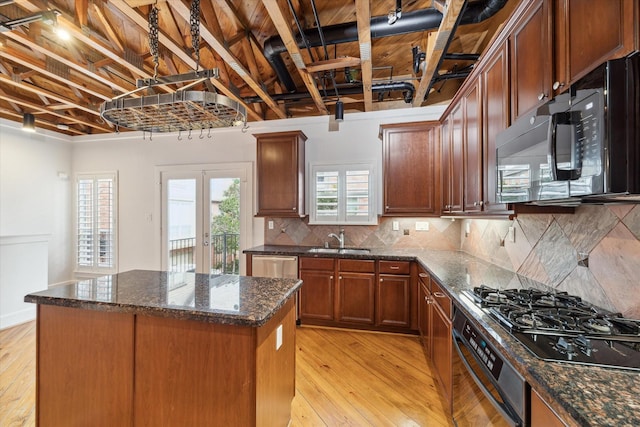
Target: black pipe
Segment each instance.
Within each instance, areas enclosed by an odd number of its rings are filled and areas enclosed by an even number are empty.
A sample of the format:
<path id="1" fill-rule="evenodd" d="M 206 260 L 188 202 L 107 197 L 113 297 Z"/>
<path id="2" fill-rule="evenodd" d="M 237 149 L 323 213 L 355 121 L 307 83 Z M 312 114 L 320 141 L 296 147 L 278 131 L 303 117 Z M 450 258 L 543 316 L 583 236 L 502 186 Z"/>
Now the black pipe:
<path id="1" fill-rule="evenodd" d="M 372 93 L 381 92 L 404 91 L 404 101 L 407 103 L 412 103 L 415 88 L 413 84 L 409 82 L 386 82 L 372 85 Z M 311 94 L 307 92 L 298 92 L 294 93 L 273 94 L 271 97 L 274 101 L 296 101 L 311 98 Z M 340 94 L 345 95 L 362 93 L 362 84 L 340 87 Z M 243 98 L 243 101 L 248 104 L 253 103 L 264 102 L 264 100 L 258 96 L 257 96 Z"/>
<path id="2" fill-rule="evenodd" d="M 405 34 L 438 28 L 442 20 L 442 14 L 434 8 L 430 8 L 402 14 L 402 18 L 397 20 L 393 25 L 389 25 L 387 16 L 372 17 L 370 21 L 371 37 L 372 39 Z M 281 56 L 287 50 L 280 36 L 273 36 L 265 41 L 263 50 L 265 57 L 271 65 L 283 86 L 290 92 L 294 92 L 296 87 Z M 467 4 L 460 21 L 461 25 L 480 22 L 493 15 L 503 7 L 507 0 L 485 0 Z M 322 29 L 326 44 L 339 44 L 358 41 L 357 22 L 352 22 L 328 26 Z M 309 47 L 323 46 L 316 28 L 304 30 L 304 36 Z M 304 48 L 305 44 L 299 33 L 295 37 L 299 46 Z"/>

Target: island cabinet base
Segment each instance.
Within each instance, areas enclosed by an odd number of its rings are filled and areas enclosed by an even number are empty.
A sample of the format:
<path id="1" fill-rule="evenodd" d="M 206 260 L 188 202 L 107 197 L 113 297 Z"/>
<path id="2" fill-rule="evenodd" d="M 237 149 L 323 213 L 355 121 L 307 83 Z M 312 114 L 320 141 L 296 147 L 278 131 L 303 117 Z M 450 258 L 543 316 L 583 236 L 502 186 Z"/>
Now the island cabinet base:
<path id="1" fill-rule="evenodd" d="M 161 317 L 40 305 L 38 315 L 37 426 L 154 426 L 245 426 L 286 427 L 290 419 L 291 404 L 295 391 L 295 312 L 293 299 L 292 298 L 263 326 L 254 328 Z M 281 328 L 282 345 L 276 350 L 279 332 Z"/>

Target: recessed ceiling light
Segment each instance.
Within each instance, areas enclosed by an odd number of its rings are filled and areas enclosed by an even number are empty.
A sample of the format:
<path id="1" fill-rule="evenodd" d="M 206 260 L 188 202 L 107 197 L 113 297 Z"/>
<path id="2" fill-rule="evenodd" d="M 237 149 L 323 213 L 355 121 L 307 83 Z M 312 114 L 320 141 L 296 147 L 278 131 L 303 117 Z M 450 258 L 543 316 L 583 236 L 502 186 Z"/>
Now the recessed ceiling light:
<path id="1" fill-rule="evenodd" d="M 63 28 L 58 25 L 55 29 L 55 33 L 57 34 L 58 38 L 64 41 L 67 41 L 71 39 L 71 35 L 70 34 L 67 30 Z"/>

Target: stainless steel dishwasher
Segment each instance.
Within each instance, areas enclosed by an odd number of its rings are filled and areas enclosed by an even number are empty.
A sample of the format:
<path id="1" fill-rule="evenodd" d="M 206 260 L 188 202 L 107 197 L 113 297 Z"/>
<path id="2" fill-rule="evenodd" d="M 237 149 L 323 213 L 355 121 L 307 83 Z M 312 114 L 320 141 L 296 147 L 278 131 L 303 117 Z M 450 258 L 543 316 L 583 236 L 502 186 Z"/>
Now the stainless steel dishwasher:
<path id="1" fill-rule="evenodd" d="M 285 256 L 263 255 L 252 255 L 252 276 L 257 277 L 291 278 L 298 278 L 298 256 Z M 299 320 L 298 301 L 298 294 L 297 292 L 295 297 L 296 307 L 296 323 L 300 324 Z"/>

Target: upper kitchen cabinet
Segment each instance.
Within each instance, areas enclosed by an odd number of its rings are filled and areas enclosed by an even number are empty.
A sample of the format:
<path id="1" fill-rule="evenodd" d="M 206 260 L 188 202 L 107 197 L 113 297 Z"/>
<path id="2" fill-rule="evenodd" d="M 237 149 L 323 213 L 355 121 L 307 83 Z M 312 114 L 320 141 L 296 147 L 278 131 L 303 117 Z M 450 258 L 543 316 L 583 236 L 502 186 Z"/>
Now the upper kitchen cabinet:
<path id="1" fill-rule="evenodd" d="M 294 217 L 300 217 L 305 215 L 305 202 L 304 198 L 305 182 L 305 146 L 306 136 L 300 131 L 259 134 L 254 134 L 257 140 L 257 183 L 258 205 L 257 216 Z"/>
<path id="2" fill-rule="evenodd" d="M 570 85 L 607 60 L 623 57 L 632 52 L 635 48 L 634 34 L 637 34 L 640 19 L 638 15 L 640 7 L 637 0 L 557 0 L 556 5 L 554 28 L 555 42 L 555 80 L 552 88 L 558 93 L 567 89 Z"/>
<path id="3" fill-rule="evenodd" d="M 464 107 L 463 152 L 464 177 L 463 194 L 463 208 L 465 212 L 478 212 L 482 211 L 484 203 L 483 192 L 483 168 L 482 135 L 482 124 L 480 90 L 480 79 L 476 79 L 475 83 L 465 92 L 462 102 Z"/>
<path id="4" fill-rule="evenodd" d="M 464 163 L 464 142 L 463 138 L 464 134 L 464 102 L 458 100 L 447 117 L 443 120 L 442 146 L 443 158 L 442 162 L 443 178 L 443 213 L 459 213 L 463 212 L 464 181 L 465 177 L 465 173 L 463 169 Z"/>
<path id="5" fill-rule="evenodd" d="M 511 81 L 512 116 L 513 120 L 546 102 L 551 95 L 553 69 L 552 64 L 553 42 L 552 35 L 552 13 L 549 0 L 524 1 L 529 4 L 525 11 L 520 15 L 510 35 Z"/>
<path id="6" fill-rule="evenodd" d="M 439 167 L 440 139 L 439 122 L 414 122 L 386 125 L 382 125 L 380 130 L 383 143 L 384 215 L 403 216 L 440 216 L 440 171 Z"/>
<path id="7" fill-rule="evenodd" d="M 482 94 L 482 128 L 483 142 L 484 198 L 485 202 L 483 208 L 485 212 L 494 213 L 507 212 L 507 205 L 496 203 L 497 199 L 496 194 L 497 187 L 496 135 L 509 126 L 509 102 L 508 43 L 504 41 L 495 45 L 495 49 L 489 52 L 481 68 Z"/>

